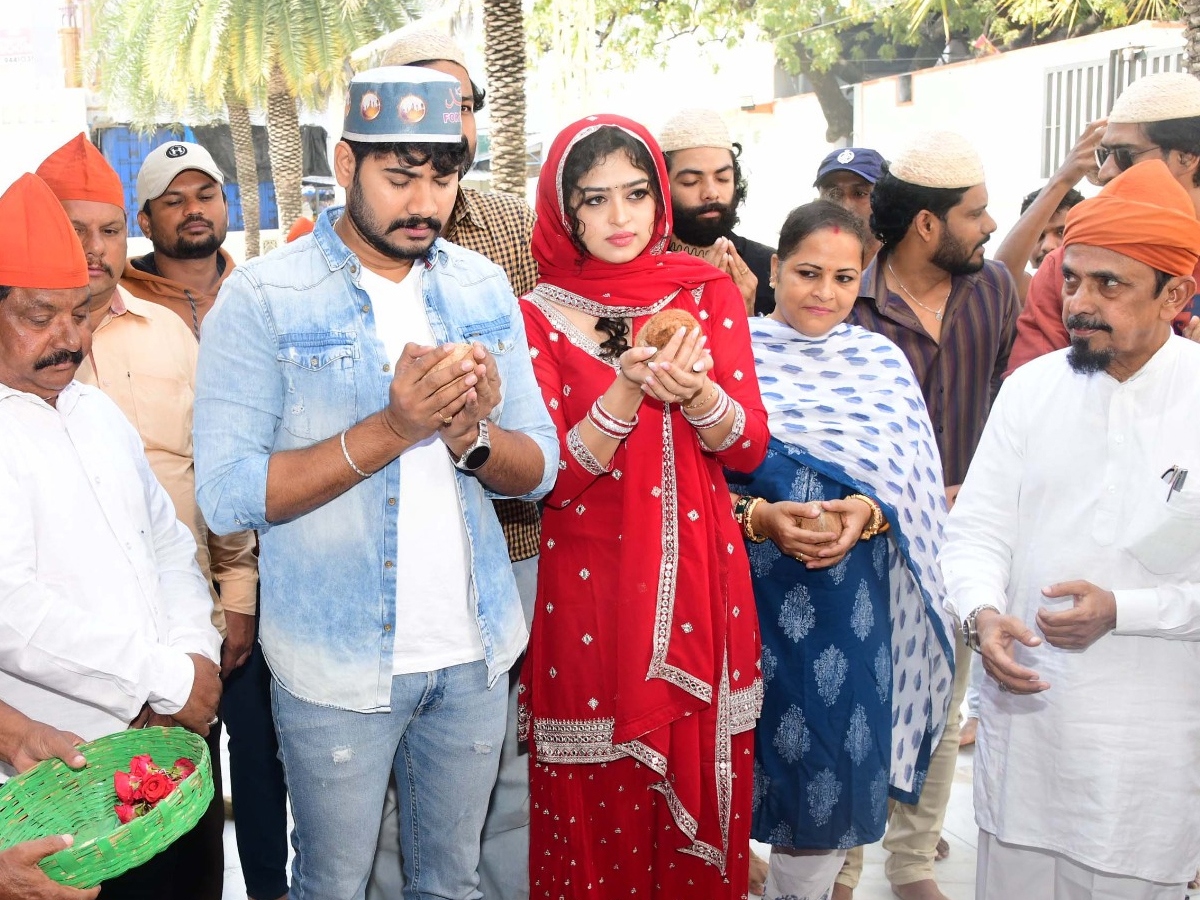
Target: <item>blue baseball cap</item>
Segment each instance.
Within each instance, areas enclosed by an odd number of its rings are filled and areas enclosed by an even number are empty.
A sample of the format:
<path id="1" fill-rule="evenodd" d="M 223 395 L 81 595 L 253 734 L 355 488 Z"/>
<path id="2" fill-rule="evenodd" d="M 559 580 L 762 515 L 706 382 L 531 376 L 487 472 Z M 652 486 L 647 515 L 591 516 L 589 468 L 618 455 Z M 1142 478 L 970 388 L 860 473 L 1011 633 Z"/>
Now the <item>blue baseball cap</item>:
<path id="1" fill-rule="evenodd" d="M 462 139 L 461 116 L 461 86 L 458 79 L 432 69 L 407 66 L 388 66 L 367 70 L 353 77 L 349 86 L 342 138 L 347 140 L 382 143 L 405 142 L 426 142 L 457 143 Z"/>
<path id="2" fill-rule="evenodd" d="M 884 160 L 876 150 L 852 147 L 833 151 L 825 157 L 819 167 L 814 186 L 818 186 L 827 175 L 839 171 L 846 171 L 857 175 L 873 184 L 877 182 L 881 175 Z"/>

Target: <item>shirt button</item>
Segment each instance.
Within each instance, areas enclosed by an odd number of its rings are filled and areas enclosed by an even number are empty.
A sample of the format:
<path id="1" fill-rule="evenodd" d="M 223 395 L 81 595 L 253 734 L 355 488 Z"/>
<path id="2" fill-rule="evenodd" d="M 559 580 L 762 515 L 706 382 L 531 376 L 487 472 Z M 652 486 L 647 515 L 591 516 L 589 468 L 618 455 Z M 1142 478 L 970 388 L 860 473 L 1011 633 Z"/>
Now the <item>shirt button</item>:
<path id="1" fill-rule="evenodd" d="M 396 506 L 397 501 L 396 498 L 388 498 L 387 505 L 392 507 Z"/>
<path id="2" fill-rule="evenodd" d="M 386 560 L 384 564 L 385 568 L 389 569 L 393 568 L 393 561 L 390 560 Z"/>
<path id="3" fill-rule="evenodd" d="M 362 312 L 365 313 L 369 313 L 370 311 L 370 306 L 365 304 L 362 308 Z"/>
<path id="4" fill-rule="evenodd" d="M 382 367 L 382 371 L 385 373 L 389 372 L 391 368 L 389 363 L 385 363 Z"/>
<path id="5" fill-rule="evenodd" d="M 314 366 L 318 365 L 319 361 L 318 357 L 314 356 L 310 358 L 310 364 Z"/>
<path id="6" fill-rule="evenodd" d="M 358 265 L 353 263 L 349 266 L 351 273 L 356 274 L 358 273 Z"/>
<path id="7" fill-rule="evenodd" d="M 389 623 L 385 623 L 383 627 L 384 632 L 387 633 L 391 632 L 393 626 Z"/>

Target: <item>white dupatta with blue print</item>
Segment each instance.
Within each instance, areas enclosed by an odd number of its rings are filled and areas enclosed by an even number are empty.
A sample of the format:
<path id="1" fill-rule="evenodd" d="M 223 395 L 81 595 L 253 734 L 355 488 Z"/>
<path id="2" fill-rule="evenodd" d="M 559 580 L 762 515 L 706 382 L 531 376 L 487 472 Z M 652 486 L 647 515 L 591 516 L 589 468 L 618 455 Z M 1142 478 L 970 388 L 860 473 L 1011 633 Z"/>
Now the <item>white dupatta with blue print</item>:
<path id="1" fill-rule="evenodd" d="M 908 361 L 897 346 L 881 335 L 843 323 L 821 338 L 810 338 L 772 318 L 753 318 L 750 323 L 753 352 L 771 435 L 787 446 L 787 452 L 813 469 L 877 500 L 891 526 L 889 533 L 893 677 L 891 786 L 905 793 L 919 791 L 918 758 L 926 732 L 939 741 L 948 717 L 953 685 L 953 645 L 951 620 L 943 608 L 944 588 L 937 558 L 946 512 L 942 465 L 921 391 Z"/>

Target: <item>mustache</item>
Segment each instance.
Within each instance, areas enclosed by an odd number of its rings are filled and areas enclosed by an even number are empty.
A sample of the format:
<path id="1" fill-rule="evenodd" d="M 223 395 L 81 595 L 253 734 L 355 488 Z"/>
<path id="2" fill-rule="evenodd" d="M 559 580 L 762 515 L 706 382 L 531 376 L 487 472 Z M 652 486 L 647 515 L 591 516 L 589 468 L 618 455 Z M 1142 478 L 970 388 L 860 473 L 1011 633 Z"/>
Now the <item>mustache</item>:
<path id="1" fill-rule="evenodd" d="M 35 362 L 34 367 L 35 371 L 54 366 L 70 361 L 76 366 L 81 365 L 84 357 L 82 350 L 73 351 L 59 350 Z"/>
<path id="2" fill-rule="evenodd" d="M 706 213 L 714 212 L 720 214 L 726 214 L 730 209 L 730 205 L 722 203 L 717 201 L 713 201 L 696 207 L 692 207 L 687 210 L 687 214 L 694 217 L 697 217 Z"/>
<path id="3" fill-rule="evenodd" d="M 1080 313 L 1069 316 L 1066 322 L 1068 330 L 1076 330 L 1080 329 L 1101 331 L 1111 333 L 1113 328 L 1101 319 L 1092 318 Z"/>
<path id="4" fill-rule="evenodd" d="M 112 267 L 102 259 L 96 259 L 88 258 L 87 263 L 89 267 L 99 267 L 111 278 L 114 274 Z"/>
<path id="5" fill-rule="evenodd" d="M 186 217 L 177 229 L 177 233 L 182 233 L 189 225 L 200 223 L 205 225 L 211 229 L 216 230 L 212 221 L 199 214 Z"/>
<path id="6" fill-rule="evenodd" d="M 394 220 L 386 231 L 389 233 L 397 230 L 413 228 L 427 227 L 436 234 L 440 234 L 443 224 L 437 217 L 425 217 L 413 216 L 407 218 Z"/>

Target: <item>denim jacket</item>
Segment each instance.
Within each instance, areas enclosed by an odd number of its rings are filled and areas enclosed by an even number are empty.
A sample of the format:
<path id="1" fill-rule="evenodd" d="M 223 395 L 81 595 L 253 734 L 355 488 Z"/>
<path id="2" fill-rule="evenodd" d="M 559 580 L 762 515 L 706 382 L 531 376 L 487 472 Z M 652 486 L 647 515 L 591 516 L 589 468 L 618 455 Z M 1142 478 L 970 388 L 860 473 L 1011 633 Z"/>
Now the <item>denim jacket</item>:
<path id="1" fill-rule="evenodd" d="M 396 545 L 400 474 L 404 456 L 321 507 L 287 522 L 268 523 L 265 514 L 267 463 L 273 452 L 307 447 L 337 434 L 386 406 L 393 372 L 367 296 L 359 284 L 361 263 L 332 229 L 340 210 L 323 213 L 312 235 L 238 268 L 229 276 L 204 324 L 197 375 L 194 432 L 197 496 L 210 527 L 218 534 L 253 528 L 260 533 L 260 640 L 272 672 L 286 690 L 305 701 L 363 712 L 387 710 L 391 691 L 397 570 L 391 558 Z M 526 433 L 542 450 L 544 465 L 540 485 L 522 499 L 538 499 L 551 488 L 558 466 L 558 440 L 533 374 L 522 319 L 504 271 L 478 254 L 438 239 L 418 265 L 424 265 L 423 296 L 428 319 L 437 341 L 480 341 L 495 356 L 502 384 L 502 401 L 489 417 L 503 429 Z M 456 479 L 471 557 L 471 590 L 491 686 L 509 669 L 524 648 L 528 636 L 504 538 L 486 491 L 477 478 L 459 471 Z"/>

